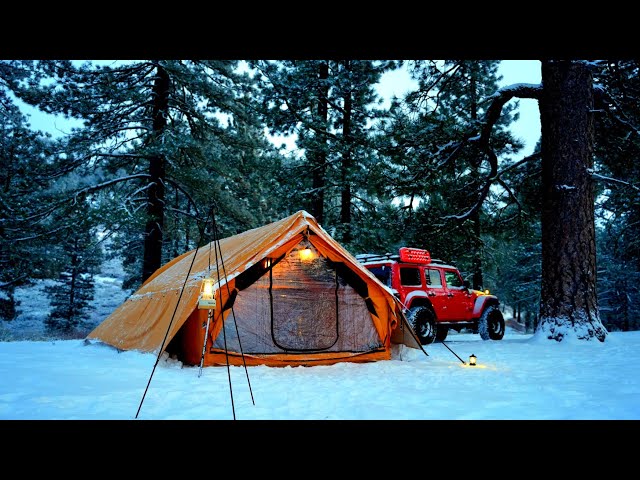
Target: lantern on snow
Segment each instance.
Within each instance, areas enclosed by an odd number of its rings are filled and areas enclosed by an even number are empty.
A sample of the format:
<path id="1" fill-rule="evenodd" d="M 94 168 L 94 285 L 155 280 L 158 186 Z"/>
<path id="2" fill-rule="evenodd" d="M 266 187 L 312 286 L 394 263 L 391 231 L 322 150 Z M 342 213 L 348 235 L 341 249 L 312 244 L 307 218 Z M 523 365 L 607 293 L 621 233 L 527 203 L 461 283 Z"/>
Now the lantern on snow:
<path id="1" fill-rule="evenodd" d="M 469 365 L 472 366 L 476 366 L 476 362 L 477 358 L 474 354 L 471 354 L 469 358 Z"/>

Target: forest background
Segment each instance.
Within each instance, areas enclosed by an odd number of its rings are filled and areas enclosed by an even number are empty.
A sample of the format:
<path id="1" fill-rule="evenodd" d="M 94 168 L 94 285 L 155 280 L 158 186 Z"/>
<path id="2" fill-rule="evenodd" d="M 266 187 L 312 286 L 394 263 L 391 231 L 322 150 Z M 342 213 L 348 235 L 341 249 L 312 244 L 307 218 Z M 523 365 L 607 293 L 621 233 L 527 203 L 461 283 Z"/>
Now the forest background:
<path id="1" fill-rule="evenodd" d="M 600 326 L 608 331 L 639 330 L 640 231 L 638 140 L 640 79 L 636 60 L 542 60 L 541 83 L 504 85 L 499 77 L 500 60 L 311 60 L 132 60 L 126 61 L 0 60 L 0 314 L 3 322 L 14 322 L 22 312 L 15 291 L 46 281 L 51 310 L 45 321 L 48 338 L 81 338 L 96 325 L 89 314 L 102 264 L 117 257 L 125 271 L 123 290 L 131 293 L 163 263 L 199 245 L 269 223 L 303 208 L 316 217 L 320 224 L 352 253 L 395 252 L 401 246 L 421 247 L 457 265 L 476 289 L 491 289 L 527 333 L 547 324 L 550 338 L 561 341 L 558 325 L 591 325 L 586 332 L 574 327 L 578 337 L 605 339 Z M 528 150 L 511 128 L 518 117 L 519 101 L 539 103 L 542 123 L 538 144 Z M 65 135 L 53 135 L 30 124 L 24 106 L 65 119 Z M 384 97 L 378 87 L 383 76 L 403 71 L 411 86 L 398 97 Z M 573 158 L 580 160 L 584 168 L 561 163 Z M 579 201 L 564 197 L 581 194 Z"/>

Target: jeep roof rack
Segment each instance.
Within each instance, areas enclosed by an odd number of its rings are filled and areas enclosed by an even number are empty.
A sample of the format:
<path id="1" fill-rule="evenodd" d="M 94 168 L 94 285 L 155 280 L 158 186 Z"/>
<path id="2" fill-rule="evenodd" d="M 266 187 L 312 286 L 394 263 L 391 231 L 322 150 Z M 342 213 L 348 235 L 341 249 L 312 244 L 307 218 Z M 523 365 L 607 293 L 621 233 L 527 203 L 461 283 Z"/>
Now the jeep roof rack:
<path id="1" fill-rule="evenodd" d="M 367 262 L 379 261 L 398 260 L 400 255 L 388 253 L 384 254 L 370 254 L 364 253 L 366 254 L 359 254 L 355 256 L 356 259 L 364 263 Z"/>
<path id="2" fill-rule="evenodd" d="M 401 257 L 397 254 L 386 253 L 384 254 L 377 254 L 365 253 L 355 255 L 355 258 L 362 263 L 369 263 L 387 261 L 399 261 Z M 432 258 L 429 263 L 444 266 L 449 266 L 455 268 L 455 264 L 442 260 L 443 259 Z"/>

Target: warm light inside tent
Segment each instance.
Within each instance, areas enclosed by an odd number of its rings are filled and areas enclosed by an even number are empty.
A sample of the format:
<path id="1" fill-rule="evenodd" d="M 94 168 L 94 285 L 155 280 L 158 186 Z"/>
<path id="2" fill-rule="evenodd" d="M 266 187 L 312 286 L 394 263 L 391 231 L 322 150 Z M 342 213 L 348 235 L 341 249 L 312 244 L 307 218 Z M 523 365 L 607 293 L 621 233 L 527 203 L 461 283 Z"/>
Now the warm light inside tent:
<path id="1" fill-rule="evenodd" d="M 469 365 L 472 366 L 476 366 L 476 362 L 477 358 L 474 354 L 471 354 L 469 358 Z"/>
<path id="2" fill-rule="evenodd" d="M 306 249 L 299 250 L 299 254 L 301 262 L 302 261 L 308 261 L 313 260 L 314 256 L 313 251 L 309 248 L 304 248 Z"/>
<path id="3" fill-rule="evenodd" d="M 198 304 L 198 309 L 213 309 L 216 305 L 216 301 L 214 297 L 214 278 L 204 278 L 202 284 Z"/>

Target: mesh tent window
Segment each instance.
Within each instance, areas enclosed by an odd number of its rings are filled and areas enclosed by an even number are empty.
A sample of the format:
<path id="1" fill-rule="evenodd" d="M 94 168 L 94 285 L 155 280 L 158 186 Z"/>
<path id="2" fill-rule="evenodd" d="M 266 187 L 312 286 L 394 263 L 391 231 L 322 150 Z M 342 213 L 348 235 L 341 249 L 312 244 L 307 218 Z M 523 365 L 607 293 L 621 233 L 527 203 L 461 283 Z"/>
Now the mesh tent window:
<path id="1" fill-rule="evenodd" d="M 310 244 L 301 244 L 284 257 L 272 262 L 259 278 L 247 285 L 240 281 L 235 284 L 240 287 L 233 304 L 237 328 L 244 353 L 253 354 L 303 353 L 344 351 L 355 352 L 367 352 L 382 347 L 382 342 L 371 319 L 371 307 L 363 298 L 366 294 L 342 268 L 324 257 Z M 232 316 L 227 313 L 224 325 L 225 331 L 219 333 L 213 342 L 212 349 L 225 349 L 224 340 L 228 349 L 237 351 L 240 347 Z M 311 248 L 312 260 L 302 260 L 299 251 L 303 248 Z M 255 277 L 255 272 L 247 272 L 248 276 Z"/>

